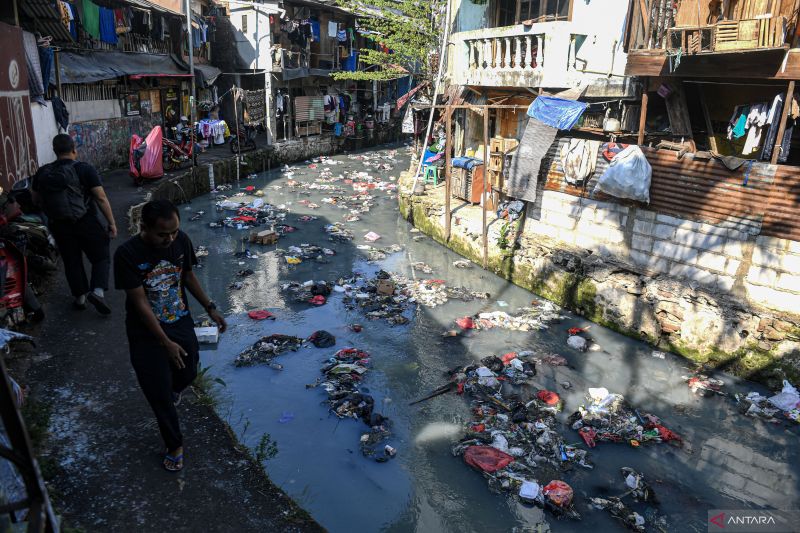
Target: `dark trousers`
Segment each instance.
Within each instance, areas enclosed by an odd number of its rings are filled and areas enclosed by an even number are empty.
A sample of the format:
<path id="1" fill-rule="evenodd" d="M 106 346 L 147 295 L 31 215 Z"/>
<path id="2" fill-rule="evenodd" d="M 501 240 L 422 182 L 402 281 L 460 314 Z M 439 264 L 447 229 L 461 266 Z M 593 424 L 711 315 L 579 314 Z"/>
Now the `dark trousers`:
<path id="1" fill-rule="evenodd" d="M 76 298 L 87 293 L 92 289 L 99 288 L 108 291 L 110 263 L 110 253 L 109 249 L 110 239 L 106 230 L 94 214 L 90 214 L 74 223 L 56 222 L 49 225 L 63 262 L 66 278 L 72 294 Z M 87 276 L 84 267 L 84 254 L 88 259 L 91 265 L 91 280 L 87 280 Z"/>
<path id="2" fill-rule="evenodd" d="M 185 368 L 179 369 L 172 364 L 164 348 L 157 343 L 146 330 L 128 328 L 128 336 L 130 347 L 131 361 L 141 388 L 155 415 L 161 435 L 168 450 L 172 451 L 184 444 L 177 412 L 173 399 L 173 393 L 180 393 L 196 379 L 199 360 L 199 346 L 195 335 L 191 318 L 184 317 L 174 329 L 165 330 L 170 338 L 182 346 L 187 353 L 184 357 Z"/>

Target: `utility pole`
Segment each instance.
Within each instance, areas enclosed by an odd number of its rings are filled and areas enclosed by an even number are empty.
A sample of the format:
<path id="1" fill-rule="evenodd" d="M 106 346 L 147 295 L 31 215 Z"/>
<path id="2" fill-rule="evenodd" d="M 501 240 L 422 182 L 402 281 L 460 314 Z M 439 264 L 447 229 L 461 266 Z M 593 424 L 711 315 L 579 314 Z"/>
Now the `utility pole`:
<path id="1" fill-rule="evenodd" d="M 193 153 L 197 149 L 195 135 L 195 111 L 196 89 L 194 66 L 192 33 L 190 0 L 185 0 L 186 19 L 187 29 L 187 43 L 189 60 L 190 78 L 190 120 L 191 136 Z M 192 169 L 195 165 L 195 158 L 192 156 Z"/>

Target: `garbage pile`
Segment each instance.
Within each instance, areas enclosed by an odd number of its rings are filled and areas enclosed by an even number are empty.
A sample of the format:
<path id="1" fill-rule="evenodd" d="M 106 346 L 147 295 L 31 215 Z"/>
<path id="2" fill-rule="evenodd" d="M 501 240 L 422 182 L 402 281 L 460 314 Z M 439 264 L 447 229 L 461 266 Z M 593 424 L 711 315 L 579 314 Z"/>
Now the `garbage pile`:
<path id="1" fill-rule="evenodd" d="M 289 350 L 296 351 L 302 347 L 304 340 L 300 338 L 292 336 L 280 334 L 273 334 L 261 338 L 252 345 L 241 352 L 234 360 L 234 366 L 239 367 L 252 366 L 258 364 L 268 364 L 279 371 L 283 367 L 272 362 L 274 358 Z"/>
<path id="2" fill-rule="evenodd" d="M 617 497 L 596 498 L 589 498 L 593 507 L 607 511 L 623 525 L 630 530 L 644 532 L 646 528 L 647 521 L 645 517 L 635 511 L 623 500 L 628 497 L 632 498 L 635 502 L 658 504 L 658 501 L 653 490 L 645 480 L 643 475 L 628 467 L 623 467 L 620 471 L 625 484 L 626 492 Z M 654 515 L 651 521 L 653 526 L 657 528 L 662 527 L 661 520 Z"/>
<path id="3" fill-rule="evenodd" d="M 724 382 L 718 379 L 712 378 L 705 374 L 698 371 L 688 375 L 682 375 L 681 378 L 685 381 L 692 392 L 697 395 L 708 397 L 716 394 L 721 395 L 727 394 L 721 390 L 724 385 Z"/>
<path id="4" fill-rule="evenodd" d="M 386 259 L 390 255 L 402 251 L 403 247 L 397 243 L 383 248 L 379 248 L 363 244 L 361 245 L 357 245 L 357 249 L 367 252 L 367 258 L 368 262 L 372 263 Z"/>
<path id="5" fill-rule="evenodd" d="M 606 388 L 588 388 L 588 406 L 582 405 L 569 417 L 568 422 L 572 429 L 576 430 L 589 448 L 594 448 L 598 442 L 625 442 L 636 448 L 644 443 L 672 442 L 681 445 L 682 441 L 681 437 L 663 425 L 660 419 L 654 415 L 641 412 L 629 406 L 622 395 L 609 393 Z"/>
<path id="6" fill-rule="evenodd" d="M 285 205 L 276 206 L 265 202 L 262 198 L 257 198 L 248 203 L 244 201 L 236 201 L 237 197 L 244 200 L 246 194 L 240 193 L 232 197 L 220 199 L 216 204 L 217 211 L 234 211 L 235 215 L 228 216 L 221 220 L 212 222 L 208 225 L 213 228 L 226 227 L 242 230 L 267 225 L 273 226 L 284 222 L 288 211 Z"/>
<path id="7" fill-rule="evenodd" d="M 587 468 L 593 468 L 587 457 L 588 451 L 566 443 L 556 428 L 558 423 L 554 415 L 561 410 L 563 403 L 556 392 L 535 389 L 528 381 L 536 372 L 534 359 L 530 356 L 511 352 L 500 357 L 490 356 L 482 359 L 480 363 L 454 369 L 449 372 L 454 389 L 469 395 L 474 420 L 468 424 L 465 437 L 452 448 L 454 456 L 463 456 L 465 462 L 482 473 L 493 491 L 512 493 L 523 501 L 540 505 L 559 515 L 580 518 L 572 503 L 572 489 L 565 483 L 557 479 L 541 488 L 535 477 L 542 474 L 554 477 L 561 471 L 577 465 Z M 504 381 L 521 386 L 510 392 L 502 386 Z"/>
<path id="8" fill-rule="evenodd" d="M 788 381 L 784 379 L 782 391 L 770 397 L 764 396 L 756 392 L 751 392 L 745 396 L 736 395 L 739 411 L 747 416 L 758 417 L 765 419 L 773 419 L 780 414 L 786 418 L 795 422 L 800 423 L 800 392 Z"/>
<path id="9" fill-rule="evenodd" d="M 286 283 L 281 286 L 281 290 L 292 294 L 294 301 L 298 302 L 309 303 L 313 305 L 324 305 L 332 291 L 332 286 L 328 282 L 309 280 L 303 283 L 297 282 Z"/>
<path id="10" fill-rule="evenodd" d="M 325 232 L 329 235 L 329 240 L 336 242 L 348 242 L 353 240 L 354 236 L 353 232 L 345 227 L 340 223 L 336 223 L 334 224 L 329 224 L 324 227 Z"/>
<path id="11" fill-rule="evenodd" d="M 462 317 L 456 320 L 456 325 L 463 330 L 481 330 L 497 328 L 520 331 L 542 330 L 547 328 L 549 324 L 562 318 L 557 307 L 552 302 L 544 302 L 535 308 L 528 307 L 520 309 L 518 313 L 514 315 L 501 311 L 483 312 L 473 316 Z"/>
<path id="12" fill-rule="evenodd" d="M 319 263 L 328 263 L 328 258 L 337 254 L 334 250 L 306 243 L 302 243 L 298 246 L 291 246 L 286 249 L 278 249 L 277 253 L 284 257 L 288 264 L 298 264 L 303 261 L 308 260 L 313 260 Z"/>
<path id="13" fill-rule="evenodd" d="M 341 419 L 350 418 L 359 419 L 369 427 L 369 431 L 361 435 L 359 445 L 362 454 L 379 462 L 385 462 L 396 455 L 396 449 L 388 444 L 384 444 L 391 435 L 390 428 L 390 420 L 375 411 L 375 402 L 372 396 L 358 389 L 368 370 L 370 360 L 367 352 L 354 348 L 343 348 L 335 353 L 320 369 L 324 377 L 312 385 L 308 385 L 307 388 L 322 387 L 328 395 L 328 404 L 331 412 Z"/>

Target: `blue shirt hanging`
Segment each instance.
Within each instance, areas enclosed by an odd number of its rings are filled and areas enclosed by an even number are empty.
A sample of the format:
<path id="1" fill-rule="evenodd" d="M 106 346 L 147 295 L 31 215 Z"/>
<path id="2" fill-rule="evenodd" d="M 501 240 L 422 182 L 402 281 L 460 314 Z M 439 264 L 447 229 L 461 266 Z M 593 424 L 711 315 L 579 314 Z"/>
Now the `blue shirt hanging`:
<path id="1" fill-rule="evenodd" d="M 99 7 L 99 22 L 100 40 L 110 44 L 117 44 L 117 37 L 115 19 L 113 10 L 103 7 Z"/>

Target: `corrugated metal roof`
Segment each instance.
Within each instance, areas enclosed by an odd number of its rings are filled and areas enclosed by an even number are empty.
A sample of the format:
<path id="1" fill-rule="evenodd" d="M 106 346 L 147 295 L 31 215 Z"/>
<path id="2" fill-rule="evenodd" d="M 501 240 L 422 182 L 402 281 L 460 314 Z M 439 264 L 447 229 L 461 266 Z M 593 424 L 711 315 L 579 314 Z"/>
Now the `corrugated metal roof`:
<path id="1" fill-rule="evenodd" d="M 56 42 L 66 42 L 70 43 L 74 42 L 67 28 L 61 23 L 60 12 L 49 0 L 26 0 L 19 4 L 25 15 L 32 19 L 33 27 L 25 27 L 26 30 L 39 33 L 43 36 L 52 36 Z"/>
<path id="2" fill-rule="evenodd" d="M 744 185 L 748 164 L 732 172 L 715 160 L 695 160 L 690 153 L 679 161 L 674 151 L 642 148 L 653 169 L 649 205 L 610 197 L 601 193 L 592 194 L 597 181 L 609 164 L 599 153 L 595 173 L 583 188 L 566 184 L 558 155 L 562 146 L 569 138 L 559 138 L 551 147 L 544 159 L 540 179 L 545 189 L 558 191 L 577 196 L 634 205 L 683 218 L 711 223 L 733 222 L 752 233 L 800 240 L 800 180 L 796 167 L 753 163 Z"/>

